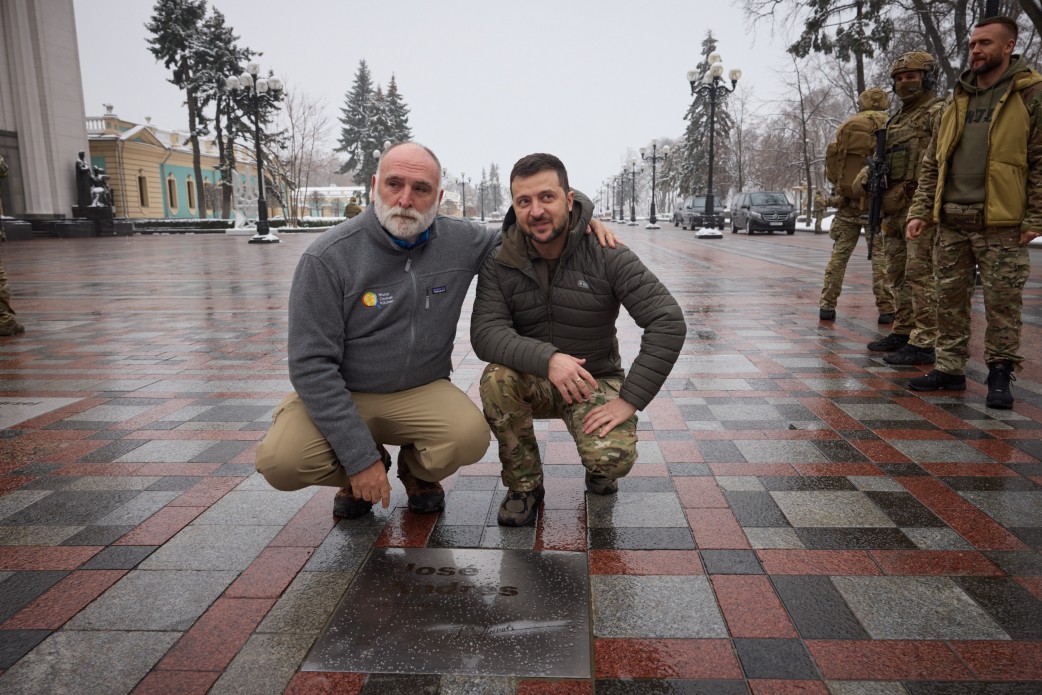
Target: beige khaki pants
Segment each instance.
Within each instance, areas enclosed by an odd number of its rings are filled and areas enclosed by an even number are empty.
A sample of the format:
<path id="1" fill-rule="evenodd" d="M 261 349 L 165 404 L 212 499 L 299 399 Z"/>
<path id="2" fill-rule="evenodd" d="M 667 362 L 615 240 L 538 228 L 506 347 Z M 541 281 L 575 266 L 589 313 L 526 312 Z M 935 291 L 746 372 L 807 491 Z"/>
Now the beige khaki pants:
<path id="1" fill-rule="evenodd" d="M 404 391 L 386 394 L 351 393 L 357 408 L 377 445 L 403 446 L 401 459 L 416 477 L 431 482 L 440 481 L 455 472 L 459 467 L 472 464 L 481 459 L 490 444 L 490 432 L 481 412 L 466 394 L 446 379 Z M 350 485 L 349 477 L 327 441 L 310 419 L 303 403 L 296 393 L 292 393 L 275 409 L 272 425 L 257 449 L 256 468 L 274 488 L 287 491 L 297 490 L 311 485 L 346 487 Z"/>

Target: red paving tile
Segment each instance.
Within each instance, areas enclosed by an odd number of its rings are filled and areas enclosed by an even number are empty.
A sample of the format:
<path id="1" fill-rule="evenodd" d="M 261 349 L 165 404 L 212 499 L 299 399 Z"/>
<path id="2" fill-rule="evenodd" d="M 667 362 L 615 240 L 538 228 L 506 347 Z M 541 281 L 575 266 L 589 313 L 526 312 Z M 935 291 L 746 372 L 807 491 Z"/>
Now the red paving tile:
<path id="1" fill-rule="evenodd" d="M 868 553 L 888 575 L 954 576 L 1000 576 L 1004 574 L 1001 569 L 978 552 L 971 551 L 911 550 L 873 550 Z"/>
<path id="2" fill-rule="evenodd" d="M 981 550 L 1029 550 L 1028 546 L 984 513 L 975 508 L 967 511 L 948 509 L 934 510 L 938 517 L 977 548 Z"/>
<path id="3" fill-rule="evenodd" d="M 597 678 L 672 678 L 695 679 L 737 679 L 742 677 L 742 672 L 729 640 L 715 639 L 596 639 L 594 643 L 595 674 Z"/>
<path id="4" fill-rule="evenodd" d="M 262 551 L 224 593 L 225 598 L 278 598 L 315 551 L 311 548 L 283 547 L 269 547 Z"/>
<path id="5" fill-rule="evenodd" d="M 761 549 L 756 552 L 767 574 L 794 575 L 864 576 L 879 575 L 883 572 L 866 551 L 848 551 L 789 549 Z"/>
<path id="6" fill-rule="evenodd" d="M 154 671 L 146 676 L 131 693 L 131 695 L 204 695 L 209 691 L 220 675 L 220 672 L 163 671 Z"/>
<path id="7" fill-rule="evenodd" d="M 99 546 L 9 546 L 0 548 L 0 570 L 74 570 L 105 548 Z"/>
<path id="8" fill-rule="evenodd" d="M 793 468 L 802 476 L 814 477 L 819 476 L 879 476 L 884 475 L 876 465 L 869 463 L 808 463 L 804 464 L 794 463 Z"/>
<path id="9" fill-rule="evenodd" d="M 36 630 L 55 630 L 59 628 L 126 574 L 127 570 L 80 570 L 69 575 L 2 624 L 0 628 L 5 629 Z"/>
<path id="10" fill-rule="evenodd" d="M 723 495 L 723 492 L 713 477 L 682 477 L 674 479 L 674 486 L 683 507 L 688 508 L 728 508 L 729 506 Z"/>
<path id="11" fill-rule="evenodd" d="M 137 475 L 152 476 L 209 476 L 219 468 L 221 464 L 185 463 L 147 463 L 140 466 L 136 473 Z"/>
<path id="12" fill-rule="evenodd" d="M 650 575 L 703 575 L 704 571 L 697 551 L 673 550 L 591 550 L 589 554 L 590 575 L 607 574 Z"/>
<path id="13" fill-rule="evenodd" d="M 854 439 L 849 443 L 873 462 L 882 463 L 907 463 L 911 460 L 886 441 L 874 440 Z"/>
<path id="14" fill-rule="evenodd" d="M 274 604 L 275 599 L 243 598 L 220 598 L 209 608 L 166 654 L 157 666 L 157 670 L 220 671 L 227 666 L 246 642 L 253 631 Z"/>
<path id="15" fill-rule="evenodd" d="M 734 516 L 730 509 L 684 509 L 686 515 L 697 545 L 701 549 L 746 549 L 750 547 L 742 528 Z"/>
<path id="16" fill-rule="evenodd" d="M 359 695 L 366 681 L 366 674 L 350 673 L 298 672 L 294 677 L 285 691 L 283 695 Z"/>
<path id="17" fill-rule="evenodd" d="M 587 548 L 586 517 L 585 508 L 573 509 L 548 509 L 544 507 L 539 514 L 536 532 L 535 550 L 547 550 L 584 552 Z"/>
<path id="18" fill-rule="evenodd" d="M 797 632 L 780 600 L 775 593 L 768 577 L 760 575 L 715 575 L 710 579 L 731 636 L 738 638 L 798 638 Z"/>
<path id="19" fill-rule="evenodd" d="M 171 538 L 207 509 L 206 507 L 172 507 L 168 506 L 158 511 L 145 521 L 116 541 L 113 545 L 161 545 Z"/>
<path id="20" fill-rule="evenodd" d="M 333 488 L 323 488 L 310 498 L 306 503 L 269 544 L 269 547 L 284 546 L 318 547 L 336 524 L 337 520 L 332 513 L 332 503 L 337 490 Z"/>
<path id="21" fill-rule="evenodd" d="M 759 476 L 790 477 L 800 475 L 793 465 L 786 463 L 773 464 L 733 463 L 710 463 L 709 468 L 715 476 Z"/>
<path id="22" fill-rule="evenodd" d="M 694 442 L 676 441 L 659 441 L 658 445 L 664 460 L 668 463 L 700 463 L 704 461 Z"/>
<path id="23" fill-rule="evenodd" d="M 922 462 L 919 466 L 934 476 L 966 476 L 989 477 L 1014 477 L 1018 474 L 1000 463 L 989 464 L 985 463 L 924 462 Z"/>
<path id="24" fill-rule="evenodd" d="M 1016 641 L 959 641 L 951 643 L 952 649 L 975 673 L 980 679 L 1006 681 L 1042 681 L 1042 642 Z M 1042 692 L 1042 683 L 1038 689 Z"/>
<path id="25" fill-rule="evenodd" d="M 1032 576 L 1030 577 L 1015 577 L 1016 581 L 1037 597 L 1042 602 L 1042 577 L 1036 576 Z"/>
<path id="26" fill-rule="evenodd" d="M 37 478 L 34 476 L 2 476 L 0 479 L 0 495 L 3 495 L 27 484 Z"/>
<path id="27" fill-rule="evenodd" d="M 170 502 L 167 506 L 176 507 L 207 507 L 212 505 L 246 479 L 242 477 L 210 477 L 201 480 L 182 494 Z"/>
<path id="28" fill-rule="evenodd" d="M 393 510 L 389 517 L 387 524 L 376 542 L 376 547 L 404 547 L 421 548 L 425 546 L 432 530 L 439 517 L 439 514 L 415 514 L 402 506 Z"/>
<path id="29" fill-rule="evenodd" d="M 825 680 L 879 680 L 894 681 L 917 680 L 974 680 L 974 675 L 947 643 L 936 641 L 890 640 L 806 640 L 805 644 Z"/>

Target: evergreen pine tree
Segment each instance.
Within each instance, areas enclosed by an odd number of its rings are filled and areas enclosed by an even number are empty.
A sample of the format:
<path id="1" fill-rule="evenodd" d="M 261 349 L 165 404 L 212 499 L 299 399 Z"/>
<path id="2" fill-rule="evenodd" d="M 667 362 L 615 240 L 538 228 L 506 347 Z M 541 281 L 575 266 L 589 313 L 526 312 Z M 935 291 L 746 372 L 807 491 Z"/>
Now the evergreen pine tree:
<path id="1" fill-rule="evenodd" d="M 500 179 L 499 166 L 494 162 L 489 165 L 489 184 L 493 209 L 498 212 L 502 210 L 504 198 L 503 191 L 503 187 Z"/>
<path id="2" fill-rule="evenodd" d="M 382 153 L 385 142 L 396 142 L 393 131 L 392 116 L 389 111 L 389 105 L 381 87 L 378 86 L 370 101 L 368 126 L 363 141 L 362 158 L 354 176 L 354 182 L 358 185 L 365 186 L 367 202 L 370 198 L 371 180 L 377 169 L 379 158 L 376 153 Z"/>
<path id="3" fill-rule="evenodd" d="M 412 132 L 409 123 L 409 111 L 398 90 L 395 76 L 393 72 L 386 93 L 386 99 L 393 136 L 391 142 L 404 142 L 412 139 Z"/>
<path id="4" fill-rule="evenodd" d="M 337 173 L 343 174 L 358 169 L 366 157 L 372 157 L 371 148 L 366 153 L 365 148 L 368 130 L 373 89 L 371 74 L 365 60 L 361 59 L 359 63 L 352 88 L 346 97 L 340 120 L 342 127 L 337 150 L 347 154 L 347 159 Z M 357 175 L 354 181 L 358 182 Z"/>
<path id="5" fill-rule="evenodd" d="M 206 12 L 206 0 L 157 0 L 150 20 L 144 27 L 153 35 L 146 40 L 154 57 L 172 71 L 169 81 L 185 92 L 188 115 L 188 125 L 197 195 L 197 210 L 201 217 L 205 217 L 205 193 L 202 175 L 199 136 L 206 132 L 206 120 L 199 103 L 199 85 L 195 77 L 199 67 L 195 61 L 199 58 L 198 45 Z"/>

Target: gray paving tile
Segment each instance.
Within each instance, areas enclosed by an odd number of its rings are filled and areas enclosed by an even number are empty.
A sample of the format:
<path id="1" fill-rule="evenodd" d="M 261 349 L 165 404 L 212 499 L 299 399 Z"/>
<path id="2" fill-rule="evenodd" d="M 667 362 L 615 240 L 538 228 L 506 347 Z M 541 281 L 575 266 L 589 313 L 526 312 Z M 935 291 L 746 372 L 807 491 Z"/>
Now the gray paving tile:
<path id="1" fill-rule="evenodd" d="M 724 491 L 724 496 L 740 525 L 744 527 L 789 527 L 789 522 L 776 503 L 770 493 L 763 491 L 749 491 L 745 490 L 731 491 Z"/>
<path id="2" fill-rule="evenodd" d="M 907 695 L 908 692 L 900 682 L 888 681 L 825 681 L 830 695 Z"/>
<path id="3" fill-rule="evenodd" d="M 127 502 L 113 510 L 103 517 L 94 521 L 93 524 L 102 526 L 136 525 L 143 522 L 181 494 L 177 491 L 143 491 Z"/>
<path id="4" fill-rule="evenodd" d="M 83 530 L 64 541 L 61 545 L 76 546 L 96 546 L 109 545 L 133 529 L 134 526 L 125 525 L 121 526 L 107 526 L 87 525 Z"/>
<path id="5" fill-rule="evenodd" d="M 180 636 L 178 632 L 147 632 L 139 631 L 117 632 L 94 632 L 60 631 L 51 635 L 0 677 L 0 693 L 7 695 L 37 695 L 41 693 L 74 693 L 78 695 L 118 695 L 130 692 Z M 99 658 L 99 655 L 118 655 L 118 658 Z"/>
<path id="6" fill-rule="evenodd" d="M 852 611 L 873 639 L 927 639 L 950 640 L 956 639 L 1007 640 L 1010 636 L 953 581 L 946 577 L 910 577 L 833 577 L 832 581 Z"/>
<path id="7" fill-rule="evenodd" d="M 797 639 L 763 639 L 737 638 L 732 641 L 746 676 L 751 679 L 797 679 L 804 680 L 821 678 L 803 642 Z"/>
<path id="8" fill-rule="evenodd" d="M 4 520 L 8 517 L 43 499 L 53 492 L 50 490 L 33 490 L 19 489 L 8 493 L 0 497 L 0 520 Z"/>
<path id="9" fill-rule="evenodd" d="M 6 525 L 32 524 L 49 525 L 89 525 L 140 494 L 135 491 L 76 491 L 60 490 L 51 493 L 38 501 L 3 519 L 2 523 Z"/>
<path id="10" fill-rule="evenodd" d="M 763 485 L 757 477 L 753 476 L 717 476 L 716 481 L 719 487 L 726 491 L 764 491 L 765 489 Z"/>
<path id="11" fill-rule="evenodd" d="M 696 545 L 689 528 L 588 528 L 588 547 L 592 550 L 610 549 L 615 550 L 652 550 L 675 549 L 695 549 Z"/>
<path id="12" fill-rule="evenodd" d="M 679 501 L 675 493 L 638 492 L 622 492 L 616 495 L 602 496 L 587 495 L 587 510 L 588 528 L 651 528 L 688 527 L 687 520 Z"/>
<path id="13" fill-rule="evenodd" d="M 317 636 L 332 614 L 352 580 L 354 572 L 325 572 L 301 571 L 257 627 L 257 633 L 297 633 L 313 637 Z"/>
<path id="14" fill-rule="evenodd" d="M 772 548 L 781 549 L 805 547 L 794 529 L 787 527 L 769 528 L 743 527 L 743 531 L 746 535 L 751 547 L 755 549 L 765 549 Z"/>
<path id="15" fill-rule="evenodd" d="M 868 635 L 828 577 L 816 575 L 777 575 L 769 577 L 802 639 L 823 639 L 848 640 L 867 639 Z"/>
<path id="16" fill-rule="evenodd" d="M 362 563 L 382 531 L 381 526 L 353 526 L 341 522 L 334 527 L 302 569 L 311 572 L 324 572 L 328 571 L 347 572 L 354 572 Z"/>
<path id="17" fill-rule="evenodd" d="M 1004 526 L 1017 528 L 1026 527 L 1042 527 L 1042 492 L 1026 492 L 1004 491 L 998 492 L 976 491 L 965 491 L 960 494 L 998 522 Z"/>
<path id="18" fill-rule="evenodd" d="M 839 491 L 777 491 L 770 494 L 791 525 L 795 527 L 892 527 L 896 525 L 886 515 L 861 492 Z"/>
<path id="19" fill-rule="evenodd" d="M 755 553 L 751 550 L 703 550 L 700 554 L 705 565 L 707 574 L 765 574 Z"/>
<path id="20" fill-rule="evenodd" d="M 794 530 L 807 549 L 826 550 L 880 550 L 915 549 L 915 544 L 898 528 L 857 527 L 851 528 L 817 527 L 799 527 Z"/>
<path id="21" fill-rule="evenodd" d="M 285 634 L 254 634 L 210 690 L 208 695 L 281 695 L 293 677 L 306 654 L 312 640 L 311 636 L 289 633 Z"/>
<path id="22" fill-rule="evenodd" d="M 239 574 L 235 571 L 180 571 L 176 570 L 148 571 L 138 569 L 130 572 L 70 621 L 66 628 L 72 630 L 187 630 L 206 609 Z"/>
<path id="23" fill-rule="evenodd" d="M 8 669 L 50 634 L 50 630 L 2 630 L 0 634 L 0 669 Z"/>
<path id="24" fill-rule="evenodd" d="M 486 548 L 525 550 L 531 550 L 534 546 L 536 538 L 536 525 L 521 527 L 505 527 L 485 525 L 479 547 Z"/>
<path id="25" fill-rule="evenodd" d="M 190 488 L 202 479 L 200 476 L 164 476 L 159 478 L 152 484 L 147 489 L 151 491 L 168 491 L 172 490 L 183 491 Z"/>
<path id="26" fill-rule="evenodd" d="M 160 480 L 159 476 L 83 476 L 72 481 L 63 489 L 70 490 L 145 490 Z"/>
<path id="27" fill-rule="evenodd" d="M 728 635 L 707 576 L 660 576 L 594 575 L 590 577 L 593 605 L 594 636 L 600 638 L 620 637 L 631 638 L 722 638 Z"/>
<path id="28" fill-rule="evenodd" d="M 198 525 L 253 525 L 282 526 L 286 524 L 314 494 L 318 492 L 317 486 L 294 492 L 268 491 L 247 491 L 233 490 L 216 502 L 192 523 Z"/>
<path id="29" fill-rule="evenodd" d="M 78 569 L 89 570 L 133 569 L 150 554 L 155 550 L 157 546 L 111 546 L 101 551 Z"/>
<path id="30" fill-rule="evenodd" d="M 870 404 L 841 404 L 837 406 L 846 413 L 855 419 L 864 421 L 879 420 L 920 420 L 921 416 L 899 405 L 886 403 Z"/>
<path id="31" fill-rule="evenodd" d="M 904 492 L 905 488 L 892 479 L 886 476 L 847 476 L 848 480 L 859 490 L 868 491 Z"/>
<path id="32" fill-rule="evenodd" d="M 1001 626 L 1003 630 L 1016 640 L 1042 640 L 1042 601 L 1013 579 L 1008 577 L 955 577 L 954 581 Z"/>
<path id="33" fill-rule="evenodd" d="M 210 447 L 191 460 L 192 463 L 220 463 L 224 464 L 229 462 L 253 444 L 252 442 L 244 441 L 223 441 L 215 443 Z"/>
<path id="34" fill-rule="evenodd" d="M 738 449 L 748 463 L 769 463 L 788 462 L 811 463 L 827 463 L 828 459 L 812 442 L 793 440 L 742 440 L 734 442 Z"/>
<path id="35" fill-rule="evenodd" d="M 961 441 L 943 440 L 894 440 L 889 443 L 914 462 L 982 463 L 994 463 L 993 459 L 974 447 Z"/>
<path id="36" fill-rule="evenodd" d="M 0 623 L 6 620 L 57 583 L 67 575 L 67 571 L 20 571 L 12 573 L 0 583 Z"/>
<path id="37" fill-rule="evenodd" d="M 901 531 L 919 548 L 925 550 L 973 550 L 973 545 L 955 531 L 947 527 L 932 527 L 924 528 L 902 527 Z"/>
<path id="38" fill-rule="evenodd" d="M 78 533 L 85 527 L 81 526 L 55 526 L 33 525 L 24 525 L 20 526 L 0 526 L 0 546 L 44 546 L 57 545 Z"/>
<path id="39" fill-rule="evenodd" d="M 151 440 L 130 452 L 115 459 L 116 462 L 182 463 L 190 460 L 210 447 L 214 442 L 207 440 Z"/>
<path id="40" fill-rule="evenodd" d="M 282 528 L 277 526 L 235 526 L 229 525 L 213 526 L 193 524 L 182 530 L 145 560 L 141 565 L 142 570 L 244 570 Z"/>

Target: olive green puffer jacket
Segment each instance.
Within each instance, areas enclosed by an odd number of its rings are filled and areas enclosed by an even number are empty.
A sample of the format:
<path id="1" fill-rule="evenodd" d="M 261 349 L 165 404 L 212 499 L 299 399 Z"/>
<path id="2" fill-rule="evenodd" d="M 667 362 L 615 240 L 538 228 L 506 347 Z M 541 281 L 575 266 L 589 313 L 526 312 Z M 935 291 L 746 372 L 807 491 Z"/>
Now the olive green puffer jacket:
<path id="1" fill-rule="evenodd" d="M 526 250 L 526 242 L 511 208 L 504 221 L 502 243 L 486 260 L 479 275 L 471 325 L 472 345 L 479 359 L 502 364 L 519 371 L 547 378 L 549 359 L 556 351 L 587 360 L 583 367 L 596 377 L 626 377 L 619 396 L 640 410 L 645 408 L 659 391 L 677 359 L 687 332 L 681 309 L 667 289 L 630 249 L 621 245 L 614 249 L 601 247 L 595 237 L 584 232 L 592 216 L 592 203 L 577 193 L 571 214 L 568 242 L 550 282 L 549 293 L 543 291 Z M 622 367 L 615 325 L 620 305 L 625 307 L 636 323 L 644 330 L 640 350 L 627 376 Z"/>

